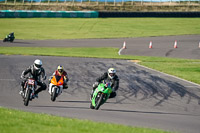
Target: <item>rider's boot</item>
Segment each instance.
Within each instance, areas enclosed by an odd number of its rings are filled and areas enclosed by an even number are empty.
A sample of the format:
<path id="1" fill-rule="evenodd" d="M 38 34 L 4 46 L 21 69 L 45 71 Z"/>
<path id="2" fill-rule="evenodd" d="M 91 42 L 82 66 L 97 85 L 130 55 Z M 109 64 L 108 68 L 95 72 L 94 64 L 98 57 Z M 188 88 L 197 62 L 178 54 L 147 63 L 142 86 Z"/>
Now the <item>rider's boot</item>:
<path id="1" fill-rule="evenodd" d="M 93 88 L 90 94 L 90 100 L 91 102 L 93 95 L 94 91 Z"/>
<path id="2" fill-rule="evenodd" d="M 34 98 L 38 98 L 38 94 L 34 94 Z"/>
<path id="3" fill-rule="evenodd" d="M 63 85 L 63 89 L 67 89 L 68 87 L 68 86 L 65 82 Z"/>
<path id="4" fill-rule="evenodd" d="M 90 100 L 92 100 L 93 94 L 96 88 L 97 87 L 93 87 L 91 92 L 90 95 Z"/>
<path id="5" fill-rule="evenodd" d="M 21 85 L 19 93 L 23 98 L 24 96 L 23 85 L 22 87 Z"/>

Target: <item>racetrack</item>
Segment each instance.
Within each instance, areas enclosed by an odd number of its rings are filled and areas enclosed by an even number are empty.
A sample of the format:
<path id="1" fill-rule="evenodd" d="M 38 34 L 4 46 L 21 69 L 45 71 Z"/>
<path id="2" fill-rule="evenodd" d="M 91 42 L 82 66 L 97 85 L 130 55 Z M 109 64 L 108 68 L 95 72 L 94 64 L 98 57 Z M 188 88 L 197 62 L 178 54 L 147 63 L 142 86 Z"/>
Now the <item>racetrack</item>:
<path id="1" fill-rule="evenodd" d="M 154 56 L 167 57 L 171 57 L 191 59 L 200 59 L 200 50 L 199 45 L 200 39 L 200 35 L 185 35 L 183 36 L 173 36 L 155 37 L 135 38 L 131 38 L 109 39 L 82 39 L 60 40 L 15 40 L 14 43 L 4 43 L 0 40 L 0 46 L 11 47 L 64 47 L 114 47 L 121 48 L 125 40 L 127 48 L 125 51 L 122 51 L 122 54 L 134 55 L 143 56 Z M 173 49 L 175 40 L 177 40 L 178 45 L 177 43 L 178 48 L 177 49 Z M 151 49 L 147 48 L 149 47 L 150 40 L 153 44 L 153 48 Z"/>
<path id="2" fill-rule="evenodd" d="M 99 121 L 123 124 L 127 125 L 156 128 L 184 133 L 199 133 L 200 129 L 200 86 L 195 84 L 166 75 L 137 65 L 131 62 L 124 60 L 105 59 L 85 58 L 58 57 L 44 56 L 14 56 L 0 55 L 0 75 L 1 73 L 0 82 L 1 87 L 0 100 L 0 106 L 13 108 L 40 113 L 47 113 L 62 116 Z M 55 102 L 51 102 L 50 97 L 47 91 L 44 91 L 39 94 L 39 98 L 32 101 L 28 107 L 24 107 L 22 99 L 18 93 L 21 72 L 33 62 L 36 58 L 40 58 L 43 62 L 47 75 L 50 76 L 58 64 L 62 64 L 68 72 L 70 80 L 69 83 L 69 87 Z M 102 106 L 98 111 L 89 109 L 89 96 L 92 84 L 94 83 L 96 78 L 110 67 L 114 67 L 117 69 L 120 80 L 120 86 L 117 97 L 113 99 L 109 99 L 107 103 Z M 45 46 L 75 46 L 74 42 L 78 46 L 91 46 L 92 42 L 97 46 L 101 45 L 102 46 L 118 47 L 122 46 L 123 40 L 114 39 L 106 39 L 100 40 L 100 42 L 93 39 L 87 40 L 76 40 L 40 41 L 18 40 L 14 43 L 1 43 L 1 46 Z M 171 57 L 177 55 L 183 58 L 195 58 L 199 59 L 200 55 L 198 47 L 198 35 L 194 36 L 181 36 L 185 41 L 179 40 L 185 43 L 180 44 L 173 54 L 170 54 Z M 148 38 L 136 38 L 135 40 L 130 38 L 126 40 L 128 49 L 123 52 L 127 54 L 136 54 L 134 53 L 129 53 L 127 50 L 134 51 L 134 47 L 138 46 L 138 48 L 143 46 L 133 45 L 130 40 L 137 42 L 137 40 L 146 41 L 147 43 Z M 163 45 L 153 44 L 153 49 L 148 49 L 148 44 L 145 44 L 147 50 L 154 50 L 154 54 L 158 53 L 158 57 L 162 46 L 167 51 L 165 47 L 165 43 L 158 43 Z M 176 37 L 152 37 L 154 41 L 159 39 L 168 40 Z M 190 44 L 190 49 L 182 55 L 180 51 L 185 47 L 189 47 L 185 44 Z M 170 45 L 169 49 L 173 49 L 173 41 Z M 45 44 L 40 42 L 50 42 Z M 101 43 L 104 42 L 109 42 L 111 43 Z M 148 53 L 153 55 L 153 52 Z M 195 50 L 198 52 L 195 54 Z M 187 37 L 189 37 L 187 42 Z"/>

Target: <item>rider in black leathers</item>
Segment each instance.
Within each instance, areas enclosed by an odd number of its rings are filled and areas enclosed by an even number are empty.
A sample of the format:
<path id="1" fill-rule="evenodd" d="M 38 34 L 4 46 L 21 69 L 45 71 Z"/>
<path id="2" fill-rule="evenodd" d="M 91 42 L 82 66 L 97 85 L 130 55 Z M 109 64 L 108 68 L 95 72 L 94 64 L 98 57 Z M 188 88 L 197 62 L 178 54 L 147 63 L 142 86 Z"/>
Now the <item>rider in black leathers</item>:
<path id="1" fill-rule="evenodd" d="M 93 89 L 91 93 L 91 98 L 92 98 L 94 90 L 98 87 L 99 83 L 100 83 L 104 80 L 110 82 L 111 82 L 112 93 L 111 93 L 109 98 L 113 98 L 117 95 L 116 91 L 118 90 L 119 86 L 119 79 L 117 75 L 116 74 L 116 70 L 114 68 L 110 68 L 109 67 L 108 72 L 106 72 L 100 77 L 96 79 L 97 83 L 96 81 L 94 85 L 93 83 Z"/>
<path id="2" fill-rule="evenodd" d="M 13 42 L 15 38 L 14 33 L 13 31 L 12 33 L 8 33 L 10 34 L 5 37 L 7 38 L 4 38 L 3 42 L 4 42 L 8 41 Z"/>
<path id="3" fill-rule="evenodd" d="M 38 93 L 42 91 L 42 90 L 46 90 L 46 84 L 43 82 L 41 82 L 41 78 L 42 76 L 43 80 L 46 80 L 46 77 L 44 68 L 42 66 L 42 61 L 38 59 L 37 58 L 34 62 L 34 64 L 30 66 L 25 70 L 22 72 L 21 77 L 23 79 L 24 79 L 21 83 L 21 88 L 19 94 L 23 96 L 24 94 L 24 90 L 25 90 L 24 86 L 26 81 L 25 76 L 25 75 L 29 74 L 29 78 L 30 77 L 36 80 L 38 86 L 39 84 L 40 88 L 38 88 L 35 92 L 35 96 L 38 97 Z"/>

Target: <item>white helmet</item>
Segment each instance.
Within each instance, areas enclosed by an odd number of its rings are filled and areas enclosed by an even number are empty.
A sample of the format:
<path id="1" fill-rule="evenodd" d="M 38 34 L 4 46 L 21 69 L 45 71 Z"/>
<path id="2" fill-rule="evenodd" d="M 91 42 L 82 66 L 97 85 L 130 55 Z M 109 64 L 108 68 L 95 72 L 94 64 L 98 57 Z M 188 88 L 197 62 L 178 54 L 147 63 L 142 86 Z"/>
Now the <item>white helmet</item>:
<path id="1" fill-rule="evenodd" d="M 42 67 L 42 61 L 38 59 L 37 58 L 34 62 L 34 67 L 37 71 L 38 70 Z"/>
<path id="2" fill-rule="evenodd" d="M 115 77 L 116 71 L 114 68 L 109 68 L 108 71 L 108 75 L 110 79 L 113 79 Z"/>

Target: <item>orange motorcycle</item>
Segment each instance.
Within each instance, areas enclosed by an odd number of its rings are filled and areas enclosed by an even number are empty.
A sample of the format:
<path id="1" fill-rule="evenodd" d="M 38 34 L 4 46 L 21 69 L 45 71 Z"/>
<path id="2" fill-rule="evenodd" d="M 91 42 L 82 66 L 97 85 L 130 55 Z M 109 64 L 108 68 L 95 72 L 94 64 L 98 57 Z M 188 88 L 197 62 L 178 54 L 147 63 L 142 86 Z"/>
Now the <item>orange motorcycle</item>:
<path id="1" fill-rule="evenodd" d="M 50 79 L 49 88 L 48 90 L 51 96 L 51 100 L 54 101 L 56 100 L 56 96 L 57 97 L 62 93 L 64 81 L 64 78 L 60 76 L 56 75 L 55 75 Z"/>

